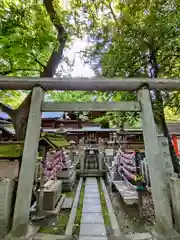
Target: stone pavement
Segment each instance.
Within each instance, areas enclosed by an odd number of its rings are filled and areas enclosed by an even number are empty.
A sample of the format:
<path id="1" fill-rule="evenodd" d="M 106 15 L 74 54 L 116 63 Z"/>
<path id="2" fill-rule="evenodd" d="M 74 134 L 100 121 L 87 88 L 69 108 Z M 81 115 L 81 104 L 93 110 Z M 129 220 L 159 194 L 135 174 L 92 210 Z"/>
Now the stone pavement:
<path id="1" fill-rule="evenodd" d="M 107 240 L 106 231 L 103 218 L 101 206 L 100 198 L 97 181 L 96 178 L 86 178 L 85 189 L 83 204 L 82 216 L 81 221 L 80 229 L 79 240 Z"/>

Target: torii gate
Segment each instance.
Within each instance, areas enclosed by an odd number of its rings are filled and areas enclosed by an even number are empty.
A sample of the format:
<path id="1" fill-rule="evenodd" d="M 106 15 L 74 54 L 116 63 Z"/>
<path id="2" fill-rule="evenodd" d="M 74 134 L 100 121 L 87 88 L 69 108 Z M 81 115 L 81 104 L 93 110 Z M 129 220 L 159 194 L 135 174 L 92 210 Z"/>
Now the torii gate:
<path id="1" fill-rule="evenodd" d="M 169 189 L 165 180 L 164 182 L 165 175 L 162 166 L 163 159 L 158 142 L 157 132 L 152 109 L 150 94 L 150 89 L 164 90 L 169 91 L 176 90 L 180 90 L 180 79 L 126 79 L 122 80 L 118 79 L 114 79 L 97 78 L 93 79 L 87 78 L 75 78 L 71 79 L 67 78 L 30 78 L 4 77 L 0 77 L 0 90 L 33 90 L 32 95 L 26 135 L 20 173 L 12 228 L 12 236 L 22 236 L 26 234 L 29 221 L 29 212 L 35 167 L 35 165 L 37 154 L 41 123 L 41 113 L 44 111 L 52 112 L 59 111 L 125 111 L 137 111 L 141 113 L 141 118 L 145 144 L 146 158 L 147 156 L 151 180 L 152 192 L 156 216 L 156 230 L 159 234 L 170 235 L 174 230 L 170 202 L 168 194 Z M 137 91 L 137 102 L 92 102 L 84 103 L 80 102 L 70 103 L 64 102 L 62 103 L 44 102 L 44 92 L 47 90 L 62 90 L 101 91 Z"/>

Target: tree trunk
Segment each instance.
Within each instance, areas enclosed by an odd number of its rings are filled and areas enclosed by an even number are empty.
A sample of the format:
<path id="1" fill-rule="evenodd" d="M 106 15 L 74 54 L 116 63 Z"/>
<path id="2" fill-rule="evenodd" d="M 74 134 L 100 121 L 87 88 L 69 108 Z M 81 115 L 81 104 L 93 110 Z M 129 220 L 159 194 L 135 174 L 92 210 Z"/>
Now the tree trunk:
<path id="1" fill-rule="evenodd" d="M 174 147 L 172 143 L 171 137 L 169 133 L 169 132 L 165 118 L 164 112 L 163 101 L 160 91 L 155 90 L 157 91 L 155 91 L 156 96 L 156 100 L 158 105 L 158 115 L 156 114 L 155 118 L 156 122 L 163 134 L 168 140 L 169 144 L 169 148 L 172 161 L 174 169 L 174 171 L 178 174 L 180 174 L 180 166 L 179 161 L 176 155 L 176 153 Z"/>
<path id="2" fill-rule="evenodd" d="M 154 90 L 155 95 L 156 97 L 155 101 L 155 105 L 157 108 L 157 110 L 154 115 L 155 119 L 156 122 L 163 134 L 168 140 L 169 144 L 169 148 L 173 166 L 174 168 L 174 170 L 179 176 L 180 172 L 180 166 L 179 161 L 176 155 L 171 139 L 165 118 L 164 110 L 164 106 L 162 96 L 160 91 L 156 90 Z M 151 50 L 150 55 L 150 60 L 152 68 L 151 77 L 153 78 L 157 78 L 158 76 L 158 66 L 156 56 L 156 50 Z"/>
<path id="3" fill-rule="evenodd" d="M 51 20 L 57 31 L 57 39 L 59 43 L 59 47 L 54 49 L 43 72 L 39 75 L 42 77 L 53 77 L 55 74 L 60 61 L 62 59 L 63 53 L 64 48 L 66 43 L 67 37 L 67 35 L 64 28 L 59 20 L 59 18 L 53 6 L 53 0 L 43 0 L 44 5 L 48 13 Z"/>
<path id="4" fill-rule="evenodd" d="M 22 141 L 25 139 L 27 123 L 28 119 L 29 112 L 31 100 L 32 93 L 30 93 L 25 99 L 22 103 L 18 108 L 14 110 L 1 103 L 0 104 L 0 108 L 1 108 L 3 112 L 7 113 L 11 118 L 12 119 L 12 123 L 16 133 L 16 137 L 18 141 Z"/>

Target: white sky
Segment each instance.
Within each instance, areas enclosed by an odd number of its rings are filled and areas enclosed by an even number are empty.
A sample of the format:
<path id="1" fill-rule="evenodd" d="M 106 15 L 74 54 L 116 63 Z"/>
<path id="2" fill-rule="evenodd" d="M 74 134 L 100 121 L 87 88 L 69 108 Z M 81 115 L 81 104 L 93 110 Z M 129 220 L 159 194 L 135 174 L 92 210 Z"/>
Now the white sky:
<path id="1" fill-rule="evenodd" d="M 78 39 L 74 40 L 72 45 L 70 49 L 64 51 L 64 56 L 68 58 L 71 62 L 75 58 L 74 66 L 72 70 L 71 75 L 73 77 L 93 77 L 94 75 L 94 73 L 92 69 L 87 64 L 85 65 L 82 60 L 80 55 L 80 51 L 85 50 L 85 49 L 88 45 L 88 42 L 85 37 L 83 40 Z M 66 64 L 64 63 L 60 63 L 60 66 L 63 66 L 64 69 L 68 69 Z"/>
<path id="2" fill-rule="evenodd" d="M 70 72 L 71 77 L 93 77 L 94 75 L 94 73 L 92 69 L 86 64 L 85 66 L 81 58 L 79 53 L 81 50 L 85 50 L 85 49 L 88 45 L 87 37 L 86 36 L 83 40 L 77 39 L 74 40 L 70 49 L 63 52 L 63 55 L 69 59 L 71 61 L 73 61 L 75 55 L 75 60 L 73 69 L 71 73 Z M 70 8 L 69 0 L 59 0 L 61 7 L 67 10 L 69 8 Z M 62 66 L 64 68 L 62 69 L 68 70 L 67 64 L 62 62 L 61 62 L 59 66 L 59 68 L 60 70 Z M 40 0 L 41 3 L 43 3 L 43 0 Z"/>

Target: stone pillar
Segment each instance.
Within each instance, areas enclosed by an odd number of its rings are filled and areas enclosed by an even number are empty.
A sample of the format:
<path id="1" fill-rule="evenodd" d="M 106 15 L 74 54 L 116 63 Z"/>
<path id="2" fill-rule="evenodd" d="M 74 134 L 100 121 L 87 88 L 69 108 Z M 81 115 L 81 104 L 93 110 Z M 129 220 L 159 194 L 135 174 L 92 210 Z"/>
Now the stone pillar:
<path id="1" fill-rule="evenodd" d="M 160 235 L 171 235 L 173 231 L 173 224 L 170 204 L 168 194 L 168 188 L 167 183 L 165 180 L 165 176 L 164 172 L 163 163 L 162 153 L 160 149 L 157 133 L 156 126 L 153 113 L 149 89 L 142 89 L 138 91 L 138 100 L 140 101 L 141 109 L 141 116 L 143 132 L 145 145 L 146 158 L 147 158 L 150 175 L 152 191 L 153 200 L 154 204 L 156 219 L 156 224 L 155 231 Z"/>
<path id="2" fill-rule="evenodd" d="M 103 164 L 104 158 L 103 153 L 101 152 L 99 152 L 98 157 L 99 164 L 99 168 L 100 174 L 103 170 L 103 168 L 104 162 Z"/>
<path id="3" fill-rule="evenodd" d="M 174 171 L 174 170 L 170 154 L 169 147 L 168 139 L 167 138 L 162 136 L 158 136 L 160 146 L 163 160 L 164 176 L 164 181 L 166 182 L 168 190 L 169 200 L 171 204 L 171 194 L 169 185 L 170 183 L 170 178 L 178 177 L 177 176 L 177 175 Z"/>
<path id="4" fill-rule="evenodd" d="M 84 172 L 85 164 L 84 160 L 85 162 L 84 148 L 85 148 L 84 139 L 83 137 L 81 140 L 80 138 L 79 145 L 79 150 L 80 164 L 80 171 L 82 175 Z"/>
<path id="5" fill-rule="evenodd" d="M 33 186 L 33 183 L 35 171 L 38 148 L 40 134 L 41 120 L 41 106 L 44 96 L 44 90 L 40 87 L 35 87 L 32 92 L 32 96 L 31 101 L 28 121 L 27 126 L 25 141 L 20 172 L 18 184 L 17 194 L 14 213 L 13 219 L 12 230 L 11 232 L 12 236 L 17 237 L 24 236 L 27 231 L 29 220 L 29 215 L 31 199 Z"/>
<path id="6" fill-rule="evenodd" d="M 170 185 L 172 200 L 173 213 L 174 217 L 175 228 L 179 234 L 180 232 L 180 179 L 176 178 L 171 178 L 170 181 Z"/>
<path id="7" fill-rule="evenodd" d="M 98 147 L 98 148 L 100 152 L 104 153 L 105 150 L 104 143 L 103 139 L 99 138 Z"/>

